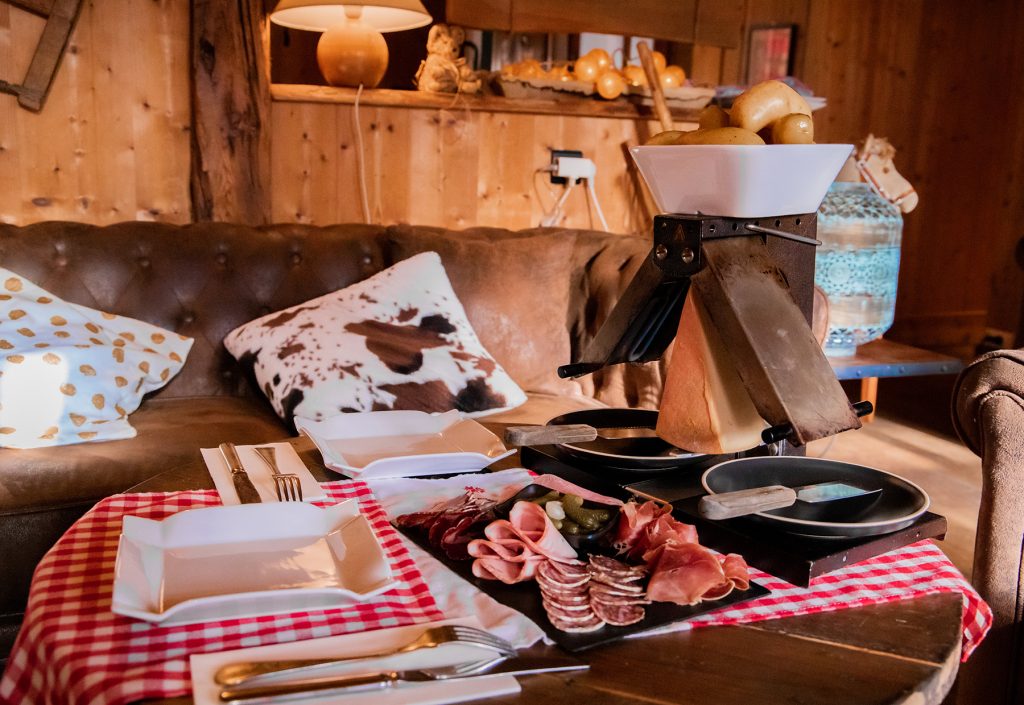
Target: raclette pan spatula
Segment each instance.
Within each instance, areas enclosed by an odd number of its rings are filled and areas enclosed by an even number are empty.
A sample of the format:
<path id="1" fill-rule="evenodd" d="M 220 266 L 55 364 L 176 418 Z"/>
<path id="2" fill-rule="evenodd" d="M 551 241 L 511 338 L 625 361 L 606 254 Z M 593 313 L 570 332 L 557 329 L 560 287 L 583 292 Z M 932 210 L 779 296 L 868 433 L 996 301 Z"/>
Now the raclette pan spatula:
<path id="1" fill-rule="evenodd" d="M 871 507 L 880 497 L 882 489 L 868 490 L 838 482 L 825 482 L 793 488 L 777 485 L 706 495 L 698 503 L 698 513 L 706 519 L 719 520 L 729 519 L 792 506 L 798 503 L 800 518 L 822 521 L 840 521 L 855 517 Z"/>

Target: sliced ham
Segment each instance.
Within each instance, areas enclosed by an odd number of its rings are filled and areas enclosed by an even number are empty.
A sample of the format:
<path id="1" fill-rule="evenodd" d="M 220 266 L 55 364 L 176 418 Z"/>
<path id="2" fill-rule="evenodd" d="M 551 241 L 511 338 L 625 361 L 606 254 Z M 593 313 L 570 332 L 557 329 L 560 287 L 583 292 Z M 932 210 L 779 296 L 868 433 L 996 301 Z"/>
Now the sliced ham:
<path id="1" fill-rule="evenodd" d="M 475 558 L 473 566 L 474 575 L 487 579 L 496 579 L 506 583 L 514 583 L 533 578 L 541 563 L 548 559 L 558 562 L 575 562 L 576 552 L 558 531 L 542 507 L 534 503 L 522 501 L 514 505 L 507 520 L 494 520 L 483 530 L 486 538 L 470 541 L 467 547 L 469 555 Z"/>

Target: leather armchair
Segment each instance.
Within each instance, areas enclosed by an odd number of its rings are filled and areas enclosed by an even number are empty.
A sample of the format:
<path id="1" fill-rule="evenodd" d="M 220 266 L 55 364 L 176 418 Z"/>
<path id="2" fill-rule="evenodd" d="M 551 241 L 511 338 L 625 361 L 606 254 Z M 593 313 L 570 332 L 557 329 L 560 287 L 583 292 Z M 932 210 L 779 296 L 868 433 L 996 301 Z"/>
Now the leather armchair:
<path id="1" fill-rule="evenodd" d="M 1024 570 L 1022 551 L 1024 544 L 1024 350 L 999 350 L 980 357 L 962 372 L 956 384 L 953 400 L 953 421 L 963 442 L 982 458 L 982 496 L 978 519 L 972 582 L 991 607 L 994 615 L 993 630 L 961 671 L 957 690 L 959 703 L 984 703 L 994 705 L 1024 702 L 1024 655 L 1021 642 L 1024 635 Z"/>

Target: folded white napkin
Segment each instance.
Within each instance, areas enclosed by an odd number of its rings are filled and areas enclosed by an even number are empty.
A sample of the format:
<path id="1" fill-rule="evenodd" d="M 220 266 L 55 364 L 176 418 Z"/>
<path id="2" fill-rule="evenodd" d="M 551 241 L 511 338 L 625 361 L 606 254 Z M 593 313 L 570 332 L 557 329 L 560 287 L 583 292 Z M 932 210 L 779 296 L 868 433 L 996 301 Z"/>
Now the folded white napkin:
<path id="1" fill-rule="evenodd" d="M 401 646 L 414 639 L 430 626 L 453 623 L 480 626 L 476 619 L 468 618 L 371 631 L 340 636 L 207 654 L 192 655 L 190 660 L 194 702 L 198 705 L 214 705 L 220 702 L 218 698 L 219 689 L 212 678 L 222 665 L 246 661 L 324 658 L 371 654 Z M 407 705 L 414 702 L 418 705 L 440 705 L 520 692 L 520 686 L 513 676 L 489 676 L 485 677 L 400 685 L 384 690 L 356 692 L 346 694 L 304 698 L 302 702 L 308 705 L 325 705 L 329 703 L 344 703 L 348 705 Z M 487 657 L 492 653 L 481 648 L 457 644 L 447 644 L 442 646 L 380 659 L 332 667 L 330 674 L 365 672 L 379 668 L 393 670 L 439 667 Z"/>
<path id="2" fill-rule="evenodd" d="M 277 464 L 283 474 L 295 474 L 299 477 L 304 501 L 317 501 L 327 499 L 324 491 L 313 477 L 291 445 L 286 442 L 259 444 L 259 446 L 275 447 Z M 278 501 L 271 471 L 253 449 L 258 446 L 237 445 L 236 450 L 243 467 L 264 503 Z M 224 505 L 240 504 L 230 471 L 222 454 L 218 448 L 205 448 L 200 451 Z"/>

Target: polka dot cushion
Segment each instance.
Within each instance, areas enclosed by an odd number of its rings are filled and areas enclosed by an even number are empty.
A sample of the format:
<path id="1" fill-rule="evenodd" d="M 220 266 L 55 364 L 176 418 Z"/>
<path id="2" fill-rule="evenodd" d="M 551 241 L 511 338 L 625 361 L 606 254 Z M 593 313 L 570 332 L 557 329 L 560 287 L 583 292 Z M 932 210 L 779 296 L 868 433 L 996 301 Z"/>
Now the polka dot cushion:
<path id="1" fill-rule="evenodd" d="M 126 417 L 138 407 L 144 395 L 165 385 L 182 367 L 193 340 L 141 321 L 106 313 L 63 301 L 13 272 L 0 268 L 0 447 L 29 448 L 134 437 L 135 431 Z"/>
<path id="2" fill-rule="evenodd" d="M 384 410 L 410 410 L 440 412 L 456 409 L 468 416 L 478 416 L 524 403 L 526 395 L 481 344 L 454 292 L 438 253 L 428 252 L 411 257 L 350 287 L 244 324 L 227 335 L 224 341 L 227 350 L 244 364 L 253 367 L 257 381 L 279 415 L 288 422 L 294 416 L 319 420 L 344 413 Z"/>

